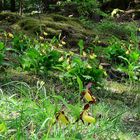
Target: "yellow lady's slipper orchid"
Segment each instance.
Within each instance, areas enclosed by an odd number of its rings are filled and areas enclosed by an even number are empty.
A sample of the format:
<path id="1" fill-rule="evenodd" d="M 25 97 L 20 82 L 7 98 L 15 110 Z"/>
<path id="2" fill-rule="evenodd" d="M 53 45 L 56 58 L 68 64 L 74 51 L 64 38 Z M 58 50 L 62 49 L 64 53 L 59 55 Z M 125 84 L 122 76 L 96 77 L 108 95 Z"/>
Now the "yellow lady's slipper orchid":
<path id="1" fill-rule="evenodd" d="M 66 42 L 65 41 L 61 41 L 62 46 L 63 45 L 66 45 Z"/>
<path id="2" fill-rule="evenodd" d="M 130 51 L 128 50 L 124 53 L 129 54 L 130 54 Z"/>
<path id="3" fill-rule="evenodd" d="M 92 69 L 92 67 L 88 64 L 87 63 L 87 68 L 90 69 Z"/>
<path id="4" fill-rule="evenodd" d="M 96 119 L 94 117 L 90 116 L 88 112 L 89 106 L 89 104 L 86 104 L 84 107 L 84 108 L 81 114 L 80 113 L 80 118 L 76 120 L 76 122 L 80 120 L 84 123 L 86 123 L 90 124 L 91 123 L 95 123 L 96 121 Z"/>
<path id="5" fill-rule="evenodd" d="M 93 53 L 94 54 L 91 54 L 89 55 L 90 59 L 94 59 L 98 56 L 97 55 Z"/>
<path id="6" fill-rule="evenodd" d="M 69 64 L 66 69 L 69 70 L 71 67 Z"/>
<path id="7" fill-rule="evenodd" d="M 14 38 L 14 35 L 13 34 L 9 32 L 8 35 L 9 38 Z"/>
<path id="8" fill-rule="evenodd" d="M 69 124 L 70 122 L 68 118 L 64 113 L 64 111 L 62 111 L 58 113 L 56 117 L 56 120 L 65 125 Z"/>
<path id="9" fill-rule="evenodd" d="M 99 69 L 102 70 L 103 70 L 103 66 L 101 65 L 99 65 Z"/>
<path id="10" fill-rule="evenodd" d="M 39 37 L 39 38 L 42 42 L 44 39 L 44 37 L 40 36 Z"/>
<path id="11" fill-rule="evenodd" d="M 65 59 L 64 58 L 63 56 L 61 57 L 60 57 L 58 61 L 61 62 Z"/>
<path id="12" fill-rule="evenodd" d="M 49 34 L 45 32 L 44 33 L 43 31 L 43 35 L 46 36 Z"/>
<path id="13" fill-rule="evenodd" d="M 92 104 L 96 102 L 96 98 L 92 95 L 90 90 L 88 89 L 87 89 L 81 93 L 83 97 L 81 98 L 83 98 L 87 101 L 89 101 L 87 102 Z"/>
<path id="14" fill-rule="evenodd" d="M 91 123 L 95 123 L 96 121 L 96 119 L 88 114 L 89 113 L 85 110 L 86 111 L 83 111 L 82 115 L 82 119 L 86 124 L 86 122 L 90 124 Z"/>
<path id="15" fill-rule="evenodd" d="M 85 51 L 83 51 L 83 57 L 86 57 L 87 55 Z"/>
<path id="16" fill-rule="evenodd" d="M 92 94 L 90 90 L 90 88 L 92 85 L 92 83 L 90 83 L 86 86 L 86 90 L 82 92 L 81 93 L 82 96 L 81 97 L 82 100 L 83 98 L 87 101 L 89 102 L 87 103 L 94 104 L 96 101 L 96 99 Z"/>

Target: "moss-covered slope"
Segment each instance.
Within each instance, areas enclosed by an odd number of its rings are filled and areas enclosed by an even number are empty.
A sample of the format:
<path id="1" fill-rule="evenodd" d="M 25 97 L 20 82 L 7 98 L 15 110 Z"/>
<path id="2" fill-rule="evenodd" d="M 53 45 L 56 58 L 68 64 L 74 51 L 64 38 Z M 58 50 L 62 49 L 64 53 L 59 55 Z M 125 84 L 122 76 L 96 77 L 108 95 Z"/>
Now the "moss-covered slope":
<path id="1" fill-rule="evenodd" d="M 54 37 L 52 36 L 57 36 L 61 34 L 61 36 L 62 38 L 63 36 L 68 43 L 68 45 L 73 46 L 77 45 L 77 42 L 81 39 L 85 40 L 86 44 L 88 44 L 95 36 L 93 32 L 85 28 L 81 22 L 77 19 L 63 16 L 62 15 L 54 14 L 50 14 L 32 15 L 28 15 L 21 17 L 18 15 L 11 13 L 1 13 L 0 16 L 0 24 L 3 23 L 7 24 L 7 27 L 5 28 L 11 28 L 11 29 L 23 31 L 29 34 L 34 35 L 32 34 L 36 35 L 36 34 L 40 35 L 44 32 L 47 32 L 48 34 L 47 39 Z M 87 40 L 88 38 L 88 42 Z M 1 26 L 2 28 L 2 25 Z M 4 27 L 3 28 L 4 30 Z"/>

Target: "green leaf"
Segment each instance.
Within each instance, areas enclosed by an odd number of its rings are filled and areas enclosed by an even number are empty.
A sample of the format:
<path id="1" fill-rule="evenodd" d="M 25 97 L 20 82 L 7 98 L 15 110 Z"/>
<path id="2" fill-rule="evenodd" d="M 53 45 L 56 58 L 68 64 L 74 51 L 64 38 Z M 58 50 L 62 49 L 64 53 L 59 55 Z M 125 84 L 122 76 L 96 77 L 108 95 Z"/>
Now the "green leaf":
<path id="1" fill-rule="evenodd" d="M 83 40 L 79 40 L 78 45 L 80 48 L 80 55 L 82 55 L 84 47 L 84 41 Z"/>
<path id="2" fill-rule="evenodd" d="M 6 125 L 3 121 L 1 124 L 0 122 L 0 133 L 2 133 L 6 131 Z"/>
<path id="3" fill-rule="evenodd" d="M 80 117 L 81 109 L 81 107 L 77 104 L 76 106 L 74 105 L 69 104 L 68 107 L 71 112 L 72 116 L 76 119 Z"/>
<path id="4" fill-rule="evenodd" d="M 130 63 L 128 59 L 122 56 L 117 56 L 120 58 L 124 60 L 130 65 Z"/>
<path id="5" fill-rule="evenodd" d="M 77 75 L 77 82 L 79 86 L 79 92 L 81 93 L 83 90 L 83 83 L 79 77 Z"/>
<path id="6" fill-rule="evenodd" d="M 4 43 L 2 42 L 0 42 L 0 49 L 1 51 L 4 47 Z"/>
<path id="7" fill-rule="evenodd" d="M 68 107 L 68 104 L 62 96 L 56 95 L 51 96 L 54 98 L 56 98 L 61 101 L 62 101 L 63 104 L 67 107 Z"/>

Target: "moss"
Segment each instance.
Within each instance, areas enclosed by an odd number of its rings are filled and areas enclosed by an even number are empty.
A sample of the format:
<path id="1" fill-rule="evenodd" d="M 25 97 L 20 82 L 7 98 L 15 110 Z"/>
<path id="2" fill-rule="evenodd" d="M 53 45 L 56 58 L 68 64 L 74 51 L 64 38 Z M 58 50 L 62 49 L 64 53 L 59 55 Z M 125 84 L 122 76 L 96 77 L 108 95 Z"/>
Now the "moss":
<path id="1" fill-rule="evenodd" d="M 54 22 L 48 21 L 44 21 L 45 25 L 48 27 L 55 29 L 64 29 L 69 27 L 70 26 L 64 23 L 58 22 L 56 22 L 52 21 Z"/>
<path id="2" fill-rule="evenodd" d="M 46 21 L 54 21 L 54 19 L 50 16 L 45 14 L 41 14 L 38 16 L 35 15 L 31 16 L 28 15 L 29 18 L 33 18 L 39 20 L 41 21 L 39 22 Z"/>
<path id="3" fill-rule="evenodd" d="M 136 32 L 136 24 L 133 22 L 125 22 L 119 23 L 116 21 L 112 19 L 108 20 L 110 19 L 104 19 L 106 20 L 101 20 L 103 21 L 97 24 L 95 24 L 95 26 L 96 34 L 97 34 L 102 38 L 112 38 L 112 36 L 114 36 L 118 38 L 118 39 L 125 40 L 129 40 L 131 36 L 132 31 L 133 32 Z"/>
<path id="4" fill-rule="evenodd" d="M 66 17 L 58 14 L 50 14 L 49 17 L 53 18 L 54 21 L 67 21 L 70 20 Z"/>
<path id="5" fill-rule="evenodd" d="M 15 23 L 21 19 L 21 17 L 15 13 L 9 13 L 11 12 L 7 13 L 0 13 L 0 21 L 6 22 L 6 21 L 12 24 Z"/>
<path id="6" fill-rule="evenodd" d="M 19 22 L 20 27 L 24 30 L 28 31 L 32 33 L 36 33 L 41 31 L 42 28 L 45 28 L 45 24 L 39 22 L 39 20 L 33 19 L 31 18 L 27 18 L 22 20 Z"/>
<path id="7" fill-rule="evenodd" d="M 39 17 L 41 18 L 39 20 L 38 17 L 33 17 L 35 18 L 30 17 L 26 17 L 22 19 L 19 23 L 20 28 L 31 33 L 41 33 L 41 31 L 44 31 L 48 33 L 48 39 L 54 36 L 56 36 L 60 34 L 61 32 L 63 38 L 65 35 L 68 46 L 70 46 L 72 43 L 72 46 L 78 45 L 77 44 L 80 38 L 86 41 L 86 37 L 91 36 L 89 37 L 93 37 L 95 36 L 93 32 L 85 28 L 84 28 L 82 23 L 77 21 L 72 18 L 62 16 L 62 15 L 51 14 L 47 15 L 43 14 Z"/>
<path id="8" fill-rule="evenodd" d="M 47 28 L 45 31 L 51 36 L 59 35 L 61 32 L 61 30 L 56 30 L 52 28 Z"/>

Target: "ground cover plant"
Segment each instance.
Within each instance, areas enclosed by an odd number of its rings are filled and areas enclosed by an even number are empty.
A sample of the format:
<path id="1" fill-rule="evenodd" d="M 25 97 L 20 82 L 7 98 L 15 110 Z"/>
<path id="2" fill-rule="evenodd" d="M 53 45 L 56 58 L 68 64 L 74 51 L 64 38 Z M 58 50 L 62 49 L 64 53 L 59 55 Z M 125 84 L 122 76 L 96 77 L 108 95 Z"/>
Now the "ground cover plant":
<path id="1" fill-rule="evenodd" d="M 44 79 L 35 81 L 35 85 L 30 86 L 28 80 L 31 79 L 27 77 L 27 82 L 17 81 L 12 81 L 6 80 L 1 86 L 1 123 L 0 127 L 2 139 L 47 139 L 51 138 L 68 139 L 81 139 L 86 138 L 104 139 L 108 133 L 108 129 L 110 129 L 110 138 L 114 138 L 125 139 L 133 137 L 138 138 L 137 133 L 138 126 L 134 126 L 136 130 L 131 129 L 137 134 L 134 136 L 130 128 L 127 134 L 124 135 L 125 128 L 123 120 L 132 109 L 126 106 L 120 101 L 115 102 L 116 106 L 112 106 L 111 100 L 102 98 L 100 102 L 96 101 L 96 104 L 90 106 L 91 116 L 95 117 L 96 121 L 91 118 L 91 124 L 85 123 L 84 124 L 79 120 L 80 114 L 88 101 L 82 100 L 81 96 L 83 95 L 85 99 L 92 101 L 95 97 L 89 97 L 92 93 L 88 95 L 82 94 L 86 83 L 90 81 L 93 82 L 93 87 L 92 91 L 97 92 L 98 88 L 102 88 L 103 78 L 107 76 L 105 69 L 100 64 L 98 59 L 98 54 L 92 53 L 88 55 L 84 50 L 84 43 L 81 39 L 77 45 L 79 48 L 79 53 L 67 52 L 62 49 L 66 42 L 65 42 L 60 39 L 55 37 L 49 42 L 45 41 L 45 37 L 39 36 L 38 39 L 32 39 L 23 34 L 17 36 L 11 33 L 4 33 L 3 36 L 7 38 L 1 43 L 2 50 L 6 44 L 11 47 L 4 52 L 7 53 L 16 53 L 16 55 L 11 55 L 10 61 L 15 57 L 19 59 L 16 60 L 15 70 L 20 72 L 24 71 L 29 72 L 33 75 L 46 75 Z M 65 88 L 69 87 L 73 87 L 72 93 L 68 90 L 64 90 L 68 93 L 63 93 L 63 90 L 58 90 L 55 86 L 50 84 L 51 88 L 48 92 L 46 85 L 46 78 L 57 79 Z M 116 52 L 116 48 L 112 46 L 111 49 L 115 49 L 109 52 L 107 48 L 108 54 L 118 55 L 114 58 L 126 57 L 126 52 L 125 47 L 122 54 L 118 47 L 118 52 Z M 136 122 L 139 114 L 139 109 L 137 106 L 133 112 L 137 116 L 131 116 Z M 61 119 L 60 114 L 62 110 L 69 119 L 69 121 Z M 113 110 L 117 110 L 118 114 L 111 115 Z M 4 54 L 1 61 L 4 62 L 6 57 Z M 117 109 L 117 107 L 123 106 L 126 109 Z M 111 55 L 108 60 L 114 61 Z M 121 44 L 118 40 L 116 47 L 117 47 Z M 121 64 L 128 65 L 125 61 Z M 10 69 L 11 66 L 6 66 L 6 68 Z M 49 74 L 55 76 L 55 78 L 51 76 L 50 78 Z M 68 85 L 64 85 L 66 80 Z M 88 130 L 84 130 L 86 126 Z M 71 100 L 72 96 L 74 100 Z M 78 119 L 78 122 L 74 122 Z M 135 53 L 134 49 L 133 53 Z"/>
<path id="2" fill-rule="evenodd" d="M 47 0 L 37 1 L 8 0 L 0 1 L 0 140 L 77 140 L 140 140 L 140 47 L 140 43 L 138 9 L 139 2 L 131 1 L 122 1 L 120 6 L 116 0 L 105 1 L 89 0 L 65 0 L 67 1 L 55 0 L 51 1 Z"/>

